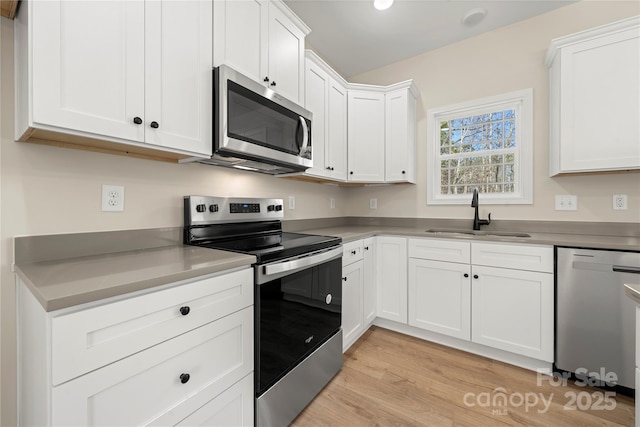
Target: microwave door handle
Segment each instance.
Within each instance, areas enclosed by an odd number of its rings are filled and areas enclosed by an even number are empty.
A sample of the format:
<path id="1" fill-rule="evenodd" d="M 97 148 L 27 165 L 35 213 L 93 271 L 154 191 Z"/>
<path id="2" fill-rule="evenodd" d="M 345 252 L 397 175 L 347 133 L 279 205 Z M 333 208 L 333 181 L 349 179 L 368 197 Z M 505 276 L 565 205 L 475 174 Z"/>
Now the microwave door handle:
<path id="1" fill-rule="evenodd" d="M 301 155 L 305 153 L 307 149 L 308 145 L 308 127 L 304 117 L 300 116 L 299 117 L 300 123 L 302 127 L 303 133 L 303 140 L 302 145 L 300 149 L 300 153 Z"/>

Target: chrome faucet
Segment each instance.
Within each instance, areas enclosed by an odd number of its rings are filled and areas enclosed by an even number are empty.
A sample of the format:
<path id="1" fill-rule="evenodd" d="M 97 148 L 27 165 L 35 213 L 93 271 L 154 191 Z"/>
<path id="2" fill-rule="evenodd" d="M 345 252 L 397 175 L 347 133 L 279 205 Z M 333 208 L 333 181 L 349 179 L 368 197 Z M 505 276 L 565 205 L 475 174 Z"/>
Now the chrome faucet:
<path id="1" fill-rule="evenodd" d="M 473 225 L 473 230 L 480 230 L 480 226 L 485 225 L 489 225 L 491 221 L 491 213 L 488 214 L 488 219 L 480 219 L 478 211 L 479 206 L 478 195 L 478 189 L 474 187 L 472 199 L 471 207 L 475 208 L 474 220 Z"/>

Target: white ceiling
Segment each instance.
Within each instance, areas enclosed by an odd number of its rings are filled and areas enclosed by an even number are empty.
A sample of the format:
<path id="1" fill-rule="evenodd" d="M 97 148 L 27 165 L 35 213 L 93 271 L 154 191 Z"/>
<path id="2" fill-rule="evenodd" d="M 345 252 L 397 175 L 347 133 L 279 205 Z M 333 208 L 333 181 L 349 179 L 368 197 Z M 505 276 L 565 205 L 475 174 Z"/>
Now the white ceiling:
<path id="1" fill-rule="evenodd" d="M 503 26 L 511 24 L 574 2 L 570 0 L 502 0 L 496 1 L 474 0 L 398 0 L 386 11 L 378 11 L 373 6 L 373 0 L 283 0 L 312 30 L 307 37 L 308 44 L 338 72 L 346 78 L 470 37 Z M 488 11 L 483 21 L 473 26 L 464 26 L 460 19 L 471 10 L 482 7 Z"/>

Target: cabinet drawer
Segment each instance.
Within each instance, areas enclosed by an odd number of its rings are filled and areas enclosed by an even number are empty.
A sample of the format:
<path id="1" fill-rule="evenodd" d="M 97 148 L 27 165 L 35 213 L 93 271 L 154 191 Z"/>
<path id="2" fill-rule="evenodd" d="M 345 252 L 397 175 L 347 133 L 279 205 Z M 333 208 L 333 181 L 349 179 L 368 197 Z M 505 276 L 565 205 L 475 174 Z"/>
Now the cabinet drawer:
<path id="1" fill-rule="evenodd" d="M 207 403 L 181 422 L 176 426 L 189 426 L 226 427 L 226 426 L 249 427 L 253 426 L 254 416 L 254 390 L 253 375 L 249 375 L 235 385 Z M 158 425 L 167 425 L 163 420 L 159 420 Z"/>
<path id="2" fill-rule="evenodd" d="M 362 260 L 363 256 L 363 249 L 362 240 L 355 241 L 343 244 L 343 254 L 342 265 L 345 266 L 357 261 Z"/>
<path id="3" fill-rule="evenodd" d="M 51 321 L 52 357 L 52 384 L 56 385 L 145 349 L 253 304 L 253 269 L 246 269 L 241 271 L 196 281 L 171 288 L 70 313 L 53 317 Z"/>
<path id="4" fill-rule="evenodd" d="M 134 355 L 53 388 L 52 395 L 52 418 L 54 426 L 85 426 L 102 425 L 123 426 L 163 424 L 174 425 L 251 373 L 253 369 L 253 308 L 246 308 Z M 185 381 L 187 373 L 190 377 Z"/>
<path id="5" fill-rule="evenodd" d="M 532 271 L 549 272 L 553 272 L 554 258 L 552 246 L 537 246 L 519 245 L 471 242 L 471 260 L 474 265 L 480 265 Z"/>
<path id="6" fill-rule="evenodd" d="M 439 239 L 409 239 L 409 245 L 408 250 L 409 254 L 409 258 L 427 259 L 441 261 L 463 263 L 470 263 L 470 243 L 458 241 Z"/>

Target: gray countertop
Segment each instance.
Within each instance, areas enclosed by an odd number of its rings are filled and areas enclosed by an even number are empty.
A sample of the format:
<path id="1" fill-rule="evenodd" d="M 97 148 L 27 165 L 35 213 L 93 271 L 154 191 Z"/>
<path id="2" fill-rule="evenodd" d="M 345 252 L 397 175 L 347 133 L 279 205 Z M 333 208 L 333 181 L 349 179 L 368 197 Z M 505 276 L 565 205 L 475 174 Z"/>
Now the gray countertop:
<path id="1" fill-rule="evenodd" d="M 256 261 L 254 256 L 191 246 L 175 245 L 169 246 L 86 256 L 57 260 L 39 261 L 15 265 L 15 272 L 30 290 L 46 311 L 52 311 L 105 298 L 121 295 L 162 285 L 242 267 L 248 267 Z"/>
<path id="2" fill-rule="evenodd" d="M 180 243 L 182 239 L 180 227 L 163 229 L 136 230 L 58 235 L 17 237 L 15 241 L 15 272 L 47 311 L 51 311 L 125 294 L 171 283 L 252 265 L 256 261 L 254 256 L 191 246 L 185 246 Z M 360 225 L 332 225 L 328 226 L 308 226 L 297 228 L 296 232 L 341 237 L 344 243 L 377 235 L 388 235 L 456 239 L 460 240 L 553 245 L 618 250 L 640 251 L 640 236 L 619 236 L 551 233 L 529 233 L 531 237 L 526 238 L 495 236 L 454 235 L 429 233 L 424 230 L 430 227 L 416 226 Z"/>
<path id="3" fill-rule="evenodd" d="M 531 237 L 524 238 L 484 235 L 458 235 L 443 233 L 431 233 L 424 231 L 428 228 L 376 226 L 337 226 L 321 228 L 307 229 L 298 231 L 304 233 L 326 235 L 340 237 L 346 242 L 377 235 L 395 235 L 411 237 L 421 237 L 455 239 L 474 241 L 488 241 L 512 243 L 544 244 L 546 245 L 578 247 L 615 250 L 640 251 L 640 237 L 591 235 L 583 234 L 535 233 L 528 233 Z"/>

